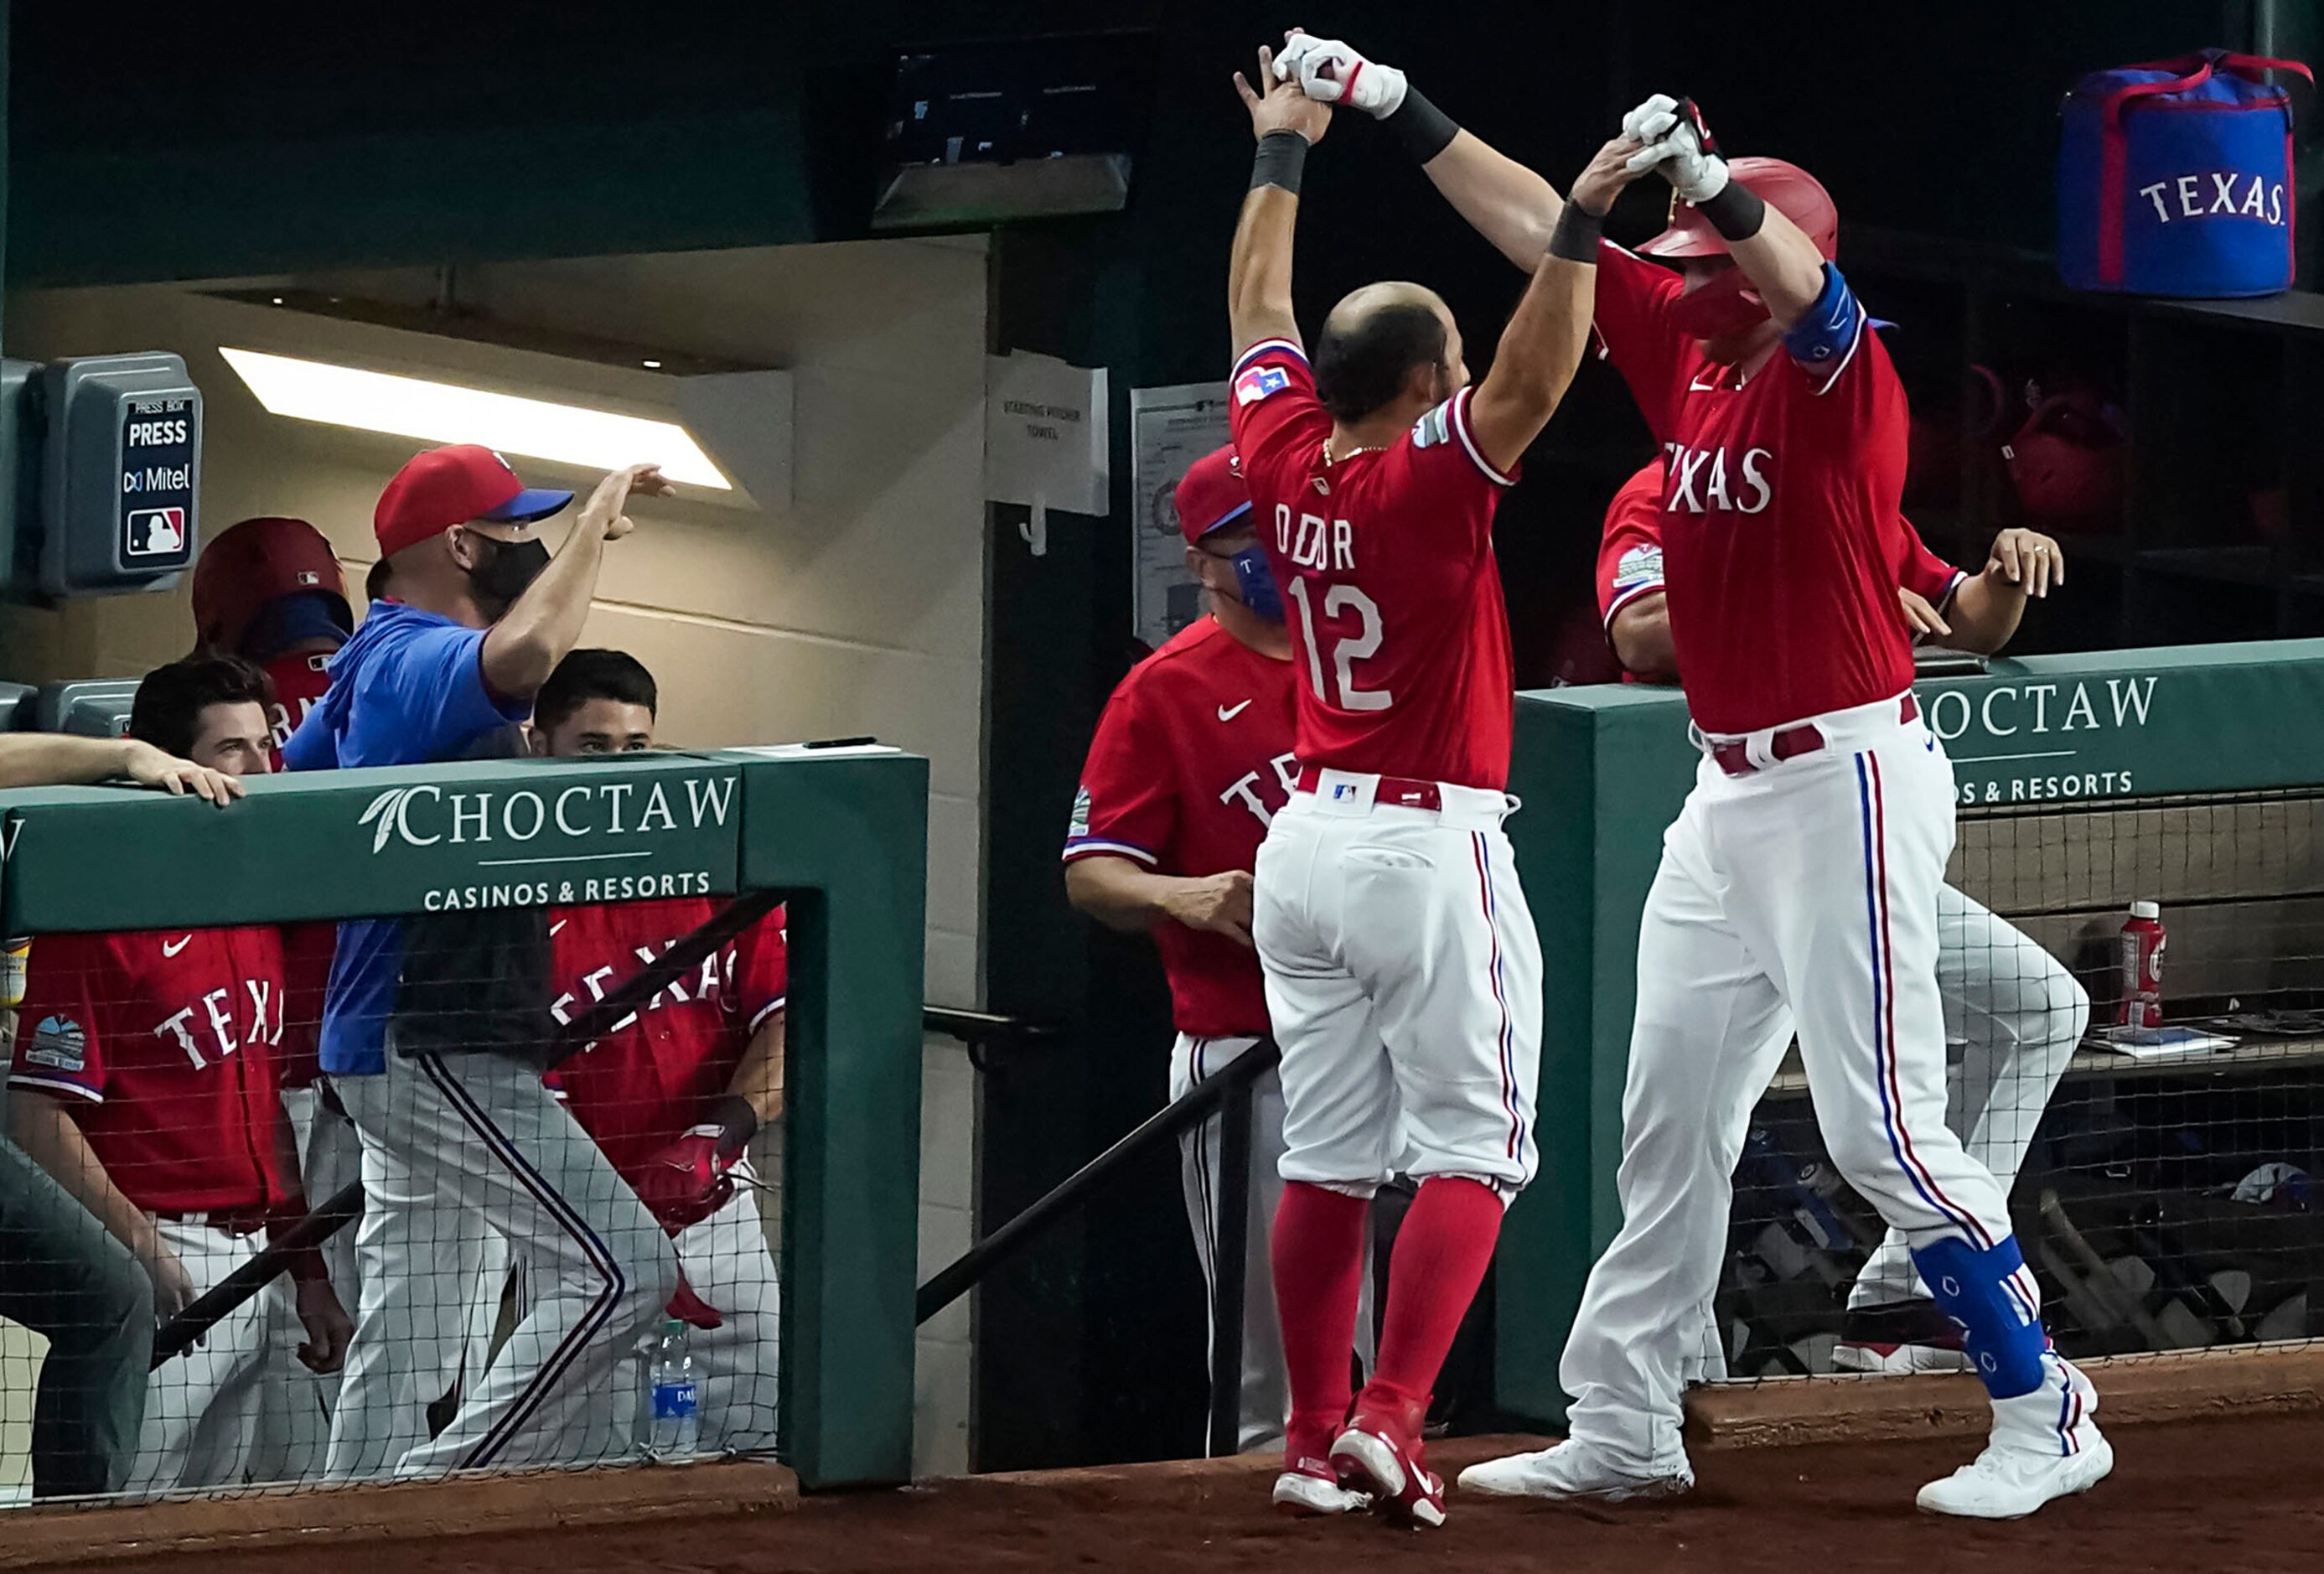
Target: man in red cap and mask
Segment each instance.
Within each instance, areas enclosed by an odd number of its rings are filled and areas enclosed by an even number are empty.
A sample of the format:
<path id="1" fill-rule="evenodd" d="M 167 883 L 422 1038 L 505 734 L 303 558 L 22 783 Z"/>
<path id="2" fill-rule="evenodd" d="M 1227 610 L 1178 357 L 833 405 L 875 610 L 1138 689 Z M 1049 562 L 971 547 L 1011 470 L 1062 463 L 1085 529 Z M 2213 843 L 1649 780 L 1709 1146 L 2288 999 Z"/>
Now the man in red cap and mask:
<path id="1" fill-rule="evenodd" d="M 2113 1463 L 2089 1379 L 2051 1349 L 2001 1187 L 1946 1126 L 1946 1037 L 1937 979 L 1938 897 L 1953 839 L 1953 773 L 1912 695 L 1911 633 L 1895 596 L 1904 564 L 1899 520 L 1908 430 L 1905 394 L 1866 312 L 1836 266 L 1837 208 L 1812 176 L 1778 160 L 1724 161 L 1692 105 L 1656 94 L 1624 117 L 1630 176 L 1658 171 L 1674 190 L 1671 226 L 1637 253 L 1601 244 L 1594 323 L 1665 455 L 1663 565 L 1675 657 L 1704 759 L 1684 811 L 1669 832 L 1642 924 L 1619 1181 L 1626 1224 L 1593 1270 L 1559 1374 L 1572 1400 L 1567 1443 L 1464 1471 L 1464 1487 L 1552 1498 L 1665 1495 L 1693 1484 L 1681 1436 L 1683 1374 L 1696 1313 L 1715 1286 L 1727 1229 L 1714 1155 L 1734 1152 L 1767 1075 L 1762 1054 L 1778 1012 L 1791 1010 L 1825 1143 L 1839 1170 L 1904 1238 L 1940 1310 L 1955 1321 L 1992 1404 L 1991 1442 L 1976 1461 L 1919 1493 L 1923 1510 L 1976 1517 L 2015 1518 L 2103 1479 Z M 1337 41 L 1295 35 L 1279 69 L 1311 96 L 1372 113 L 1458 209 L 1520 268 L 1534 268 L 1565 204 L 1548 182 L 1457 127 L 1403 78 Z"/>
<path id="2" fill-rule="evenodd" d="M 1205 593 L 1206 612 L 1127 674 L 1111 696 L 1090 748 L 1064 850 L 1067 895 L 1078 909 L 1112 928 L 1153 933 L 1170 986 L 1178 1036 L 1171 1061 L 1171 1098 L 1180 1098 L 1269 1036 L 1263 976 L 1251 941 L 1253 863 L 1268 823 L 1296 786 L 1291 652 L 1280 599 L 1255 527 L 1251 499 L 1231 446 L 1195 460 L 1175 491 L 1188 568 Z M 1290 1398 L 1269 1272 L 1268 1228 L 1282 1192 L 1283 1096 L 1278 1074 L 1270 1069 L 1252 1085 L 1238 1446 L 1244 1450 L 1281 1445 Z M 1185 1196 L 1205 1282 L 1214 1284 L 1222 1118 L 1216 1115 L 1181 1140 Z"/>
<path id="3" fill-rule="evenodd" d="M 554 1461 L 678 1284 L 675 1257 L 659 1225 L 542 1084 L 552 964 L 546 908 L 520 907 L 342 922 L 320 1033 L 320 1063 L 360 1136 L 367 1210 L 358 1235 L 360 1310 L 331 1439 L 328 1474 L 340 1478 L 391 1467 L 406 1475 Z M 331 662 L 331 687 L 283 749 L 290 769 L 433 763 L 530 752 L 521 729 L 536 692 L 580 637 L 605 548 L 634 529 L 623 511 L 630 497 L 671 494 L 656 465 L 631 465 L 602 481 L 552 556 L 533 528 L 573 502 L 570 492 L 529 490 L 492 450 L 466 444 L 421 453 L 390 480 L 374 513 L 384 581 L 361 629 Z M 420 1422 L 436 1369 L 415 1330 L 441 1309 L 417 1304 L 444 1281 L 410 1256 L 409 1244 L 460 1240 L 481 1224 L 505 1238 L 527 1266 L 535 1301 L 498 1360 L 432 1439 Z"/>

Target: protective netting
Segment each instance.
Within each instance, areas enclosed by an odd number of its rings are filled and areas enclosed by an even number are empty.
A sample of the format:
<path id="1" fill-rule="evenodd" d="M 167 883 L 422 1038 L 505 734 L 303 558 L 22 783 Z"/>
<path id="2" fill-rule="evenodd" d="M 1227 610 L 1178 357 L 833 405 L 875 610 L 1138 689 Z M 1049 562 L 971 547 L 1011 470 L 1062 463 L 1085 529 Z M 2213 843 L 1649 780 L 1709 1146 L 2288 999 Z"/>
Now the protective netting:
<path id="1" fill-rule="evenodd" d="M 788 969 L 784 909 L 770 897 L 676 896 L 422 914 L 381 924 L 42 934 L 14 943 L 23 987 L 14 1026 L 0 1247 L 1 1362 L 0 1481 L 13 1496 L 171 1492 L 779 1451 L 776 1185 Z M 346 977 L 348 947 L 388 946 L 385 989 L 367 999 Z"/>
<path id="2" fill-rule="evenodd" d="M 2324 794 L 2302 790 L 1963 812 L 1941 916 L 1940 974 L 1949 1048 L 1948 1125 L 2007 1184 L 2017 1238 L 2039 1280 L 2052 1338 L 2071 1358 L 2324 1336 L 2324 1221 L 2310 1183 L 2324 1145 Z M 1738 1172 L 1729 1247 L 1706 1349 L 1709 1372 L 1742 1379 L 1830 1372 L 1949 1369 L 1961 1365 L 1951 1327 L 1932 1309 L 1903 1247 L 1826 1156 L 1794 1048 L 1757 1110 Z M 2133 904 L 2153 903 L 2162 937 L 2133 915 Z M 2152 1026 L 2136 991 L 2141 978 L 2160 1006 Z"/>

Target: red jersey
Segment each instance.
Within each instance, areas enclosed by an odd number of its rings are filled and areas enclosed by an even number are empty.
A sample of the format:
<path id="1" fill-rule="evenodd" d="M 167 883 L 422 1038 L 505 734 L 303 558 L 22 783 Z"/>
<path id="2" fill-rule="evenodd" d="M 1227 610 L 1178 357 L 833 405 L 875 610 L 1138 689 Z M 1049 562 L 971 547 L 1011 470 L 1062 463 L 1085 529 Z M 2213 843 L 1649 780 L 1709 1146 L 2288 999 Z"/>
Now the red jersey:
<path id="1" fill-rule="evenodd" d="M 1617 612 L 1641 597 L 1665 591 L 1662 539 L 1665 462 L 1659 459 L 1638 471 L 1618 491 L 1607 511 L 1597 563 L 1597 594 L 1602 620 L 1609 631 Z M 1903 557 L 1898 583 L 1941 611 L 1967 575 L 1931 551 L 1909 522 L 1899 516 L 1896 521 Z"/>
<path id="2" fill-rule="evenodd" d="M 274 1144 L 281 1109 L 272 1051 L 281 1032 L 284 962 L 276 930 L 256 927 L 42 935 L 32 943 L 9 1083 L 64 1100 L 105 1171 L 132 1202 L 149 1211 L 180 1212 L 263 1210 L 294 1195 L 277 1172 Z"/>
<path id="3" fill-rule="evenodd" d="M 282 932 L 286 967 L 287 1001 L 277 1061 L 282 1087 L 303 1088 L 310 1086 L 318 1072 L 318 1036 L 325 995 L 338 930 L 335 921 L 288 925 Z M 268 717 L 272 732 L 272 769 L 282 771 L 281 746 L 327 690 L 329 653 L 281 655 L 263 665 L 276 695 Z"/>
<path id="4" fill-rule="evenodd" d="M 1895 595 L 1902 565 L 1895 529 L 1907 455 L 1907 402 L 1886 352 L 1851 296 L 1845 302 L 1855 317 L 1838 349 L 1812 367 L 1780 351 L 1750 375 L 1711 360 L 1667 319 L 1682 285 L 1677 274 L 1611 245 L 1601 246 L 1595 299 L 1595 321 L 1607 354 L 1624 376 L 1668 459 L 1663 502 L 1665 564 L 1674 640 L 1691 713 L 1707 732 L 1739 734 L 1892 697 L 1908 688 L 1914 670 Z"/>
<path id="5" fill-rule="evenodd" d="M 1268 825 L 1296 784 L 1293 664 L 1253 650 L 1206 616 L 1186 628 L 1132 669 L 1119 685 L 1102 716 L 1084 769 L 1063 856 L 1066 861 L 1099 854 L 1126 857 L 1169 876 L 1198 877 L 1251 868 Z M 1261 971 L 1255 951 L 1227 937 L 1167 922 L 1154 930 L 1171 989 L 1177 1030 L 1196 1037 L 1258 1036 L 1270 1031 Z"/>
<path id="6" fill-rule="evenodd" d="M 281 748 L 323 696 L 330 684 L 327 667 L 330 652 L 281 655 L 263 665 L 274 688 L 275 700 L 267 715 L 272 736 L 272 768 L 276 773 L 284 769 Z"/>
<path id="7" fill-rule="evenodd" d="M 1249 348 L 1235 368 L 1231 409 L 1234 440 L 1255 502 L 1259 530 L 1285 596 L 1296 674 L 1297 753 L 1302 765 L 1404 777 L 1499 790 L 1506 785 L 1513 728 L 1514 674 L 1507 616 L 1489 529 L 1499 494 L 1515 478 L 1493 469 L 1476 443 L 1466 415 L 1471 391 L 1464 389 L 1389 446 L 1325 464 L 1323 451 L 1333 424 L 1316 395 L 1304 352 L 1287 340 L 1268 340 Z"/>
<path id="8" fill-rule="evenodd" d="M 567 1108 L 622 1175 L 634 1183 L 650 1156 L 699 1120 L 713 1102 L 728 1092 L 734 1071 L 759 1026 L 784 1007 L 787 991 L 786 911 L 779 907 L 721 951 L 713 953 L 549 1075 Z M 556 995 L 550 1013 L 563 1026 L 712 917 L 719 905 L 711 897 L 689 897 L 561 907 L 551 917 Z"/>

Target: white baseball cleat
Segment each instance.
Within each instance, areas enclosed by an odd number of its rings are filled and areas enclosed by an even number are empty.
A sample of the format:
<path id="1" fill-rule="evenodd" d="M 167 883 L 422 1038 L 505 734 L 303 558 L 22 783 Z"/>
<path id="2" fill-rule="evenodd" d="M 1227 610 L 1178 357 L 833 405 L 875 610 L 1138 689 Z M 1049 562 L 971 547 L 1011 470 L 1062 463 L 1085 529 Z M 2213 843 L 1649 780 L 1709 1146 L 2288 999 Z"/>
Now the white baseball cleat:
<path id="1" fill-rule="evenodd" d="M 1510 1456 L 1469 1467 L 1456 1479 L 1460 1488 L 1487 1496 L 1618 1501 L 1678 1496 L 1691 1490 L 1695 1483 L 1691 1468 L 1683 1464 L 1669 1474 L 1643 1476 L 1619 1471 L 1583 1445 L 1568 1441 L 1544 1450 Z"/>
<path id="2" fill-rule="evenodd" d="M 1363 1492 L 1342 1486 L 1334 1477 L 1301 1470 L 1286 1470 L 1278 1475 L 1272 1490 L 1273 1505 L 1287 1513 L 1306 1515 L 1333 1515 L 1363 1512 L 1370 1506 L 1370 1498 Z"/>
<path id="3" fill-rule="evenodd" d="M 1998 1442 L 1989 1445 L 1976 1460 L 1946 1477 L 1924 1486 L 1917 1496 L 1917 1505 L 1925 1512 L 1993 1520 L 2026 1517 L 2054 1499 L 2086 1492 L 2110 1473 L 2115 1460 L 2111 1445 L 2086 1422 L 2081 1452 L 2062 1455 Z"/>

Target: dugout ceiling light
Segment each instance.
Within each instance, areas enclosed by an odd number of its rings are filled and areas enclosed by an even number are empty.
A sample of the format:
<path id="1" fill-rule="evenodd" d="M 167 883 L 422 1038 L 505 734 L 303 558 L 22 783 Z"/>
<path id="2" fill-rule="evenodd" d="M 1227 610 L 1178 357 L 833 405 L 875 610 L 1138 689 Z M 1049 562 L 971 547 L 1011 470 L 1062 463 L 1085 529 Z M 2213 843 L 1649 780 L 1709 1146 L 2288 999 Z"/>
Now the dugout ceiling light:
<path id="1" fill-rule="evenodd" d="M 728 492 L 733 486 L 685 427 L 672 422 L 545 399 L 484 390 L 415 375 L 399 374 L 254 350 L 220 346 L 219 353 L 270 414 L 438 444 L 476 443 L 514 457 L 531 458 L 605 471 L 631 463 L 659 462 L 668 478 L 678 484 Z"/>

